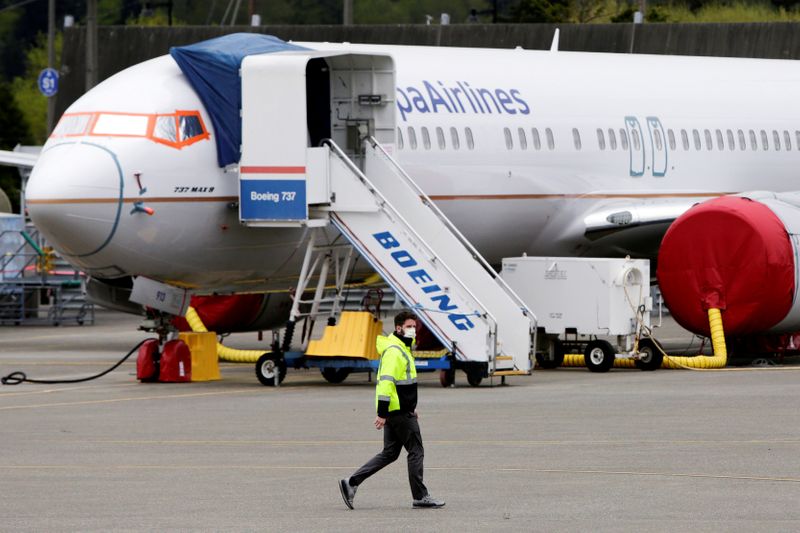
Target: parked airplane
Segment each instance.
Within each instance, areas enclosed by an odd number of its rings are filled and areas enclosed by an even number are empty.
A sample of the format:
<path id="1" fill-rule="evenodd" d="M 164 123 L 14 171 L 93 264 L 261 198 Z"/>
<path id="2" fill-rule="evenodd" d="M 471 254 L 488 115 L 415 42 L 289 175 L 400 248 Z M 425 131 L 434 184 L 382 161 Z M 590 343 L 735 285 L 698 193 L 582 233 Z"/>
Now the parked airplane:
<path id="1" fill-rule="evenodd" d="M 359 134 L 373 134 L 491 264 L 514 255 L 631 256 L 656 258 L 666 228 L 693 205 L 720 196 L 755 190 L 791 191 L 800 157 L 800 114 L 793 100 L 800 87 L 800 65 L 796 61 L 452 48 L 319 43 L 283 44 L 271 56 L 310 54 L 305 73 L 305 146 L 315 146 L 326 136 L 353 149 Z M 110 305 L 129 307 L 129 303 L 105 288 L 128 284 L 132 276 L 141 276 L 206 294 L 226 294 L 286 289 L 297 276 L 309 233 L 308 223 L 264 228 L 241 224 L 239 175 L 248 173 L 295 173 L 294 167 L 247 167 L 257 151 L 255 143 L 218 118 L 226 106 L 238 122 L 239 97 L 211 84 L 201 89 L 191 82 L 179 50 L 119 72 L 84 95 L 67 110 L 44 147 L 26 187 L 27 208 L 38 228 L 65 258 L 91 276 L 92 292 Z M 243 121 L 257 123 L 268 139 L 279 139 L 295 127 L 289 117 L 250 113 L 256 99 L 244 100 Z M 254 311 L 248 327 L 263 328 L 285 321 L 288 301 L 276 296 L 271 305 Z M 797 301 L 797 241 L 787 239 L 794 262 L 781 290 L 791 297 L 776 321 L 760 326 L 766 331 L 782 320 Z M 390 58 L 394 90 L 377 93 L 373 87 L 383 71 L 353 58 Z M 381 131 L 374 130 L 376 121 L 357 121 L 342 112 L 359 106 L 383 111 Z M 289 108 L 296 88 L 274 76 L 272 96 L 283 95 Z M 355 72 L 371 70 L 373 86 L 346 87 Z M 678 256 L 695 254 L 686 236 L 673 247 Z M 800 329 L 800 318 L 782 322 L 783 330 Z M 340 232 L 328 224 L 325 238 L 334 243 Z M 198 44 L 192 51 L 212 49 L 220 39 Z M 696 269 L 718 266 L 712 253 Z M 371 269 L 363 262 L 355 271 L 364 275 Z M 696 293 L 666 299 L 704 298 Z M 351 57 L 348 68 L 334 58 Z M 694 237 L 707 228 L 695 224 Z M 778 212 L 779 225 L 789 220 Z"/>

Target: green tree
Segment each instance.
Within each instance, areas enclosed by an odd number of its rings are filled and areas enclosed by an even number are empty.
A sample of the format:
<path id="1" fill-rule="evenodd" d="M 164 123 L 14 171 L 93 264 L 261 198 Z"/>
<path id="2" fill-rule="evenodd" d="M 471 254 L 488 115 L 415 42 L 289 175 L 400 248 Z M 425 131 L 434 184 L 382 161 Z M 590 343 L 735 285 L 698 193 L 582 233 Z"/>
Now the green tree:
<path id="1" fill-rule="evenodd" d="M 0 71 L 0 79 L 8 80 L 13 75 L 23 71 L 23 66 L 20 51 L 22 43 L 17 37 L 18 28 L 22 14 L 22 10 L 9 10 L 0 13 L 0 66 L 3 68 Z"/>
<path id="2" fill-rule="evenodd" d="M 570 20 L 571 11 L 569 0 L 522 0 L 510 9 L 508 22 L 519 23 L 551 23 L 566 22 Z"/>
<path id="3" fill-rule="evenodd" d="M 7 8 L 0 12 L 0 79 L 8 81 L 24 72 L 24 51 L 35 43 L 38 34 L 47 31 L 48 21 L 47 0 L 34 1 L 20 6 L 20 0 L 0 0 L 0 9 Z M 56 21 L 59 28 L 63 21 L 64 15 L 71 14 L 79 21 L 86 15 L 86 0 L 56 0 Z M 114 21 L 102 15 L 112 8 L 104 6 L 108 3 L 130 4 L 132 0 L 99 0 L 98 15 L 100 24 L 110 24 Z M 138 4 L 137 0 L 132 2 Z"/>
<path id="4" fill-rule="evenodd" d="M 47 98 L 41 94 L 38 88 L 38 77 L 41 70 L 47 67 L 47 36 L 40 33 L 35 44 L 25 55 L 25 74 L 13 79 L 11 86 L 14 101 L 24 117 L 24 121 L 34 142 L 38 144 L 43 144 L 48 136 L 46 120 L 47 114 Z M 56 58 L 55 65 L 60 65 L 60 57 L 62 45 L 62 33 L 57 33 L 55 42 Z"/>
<path id="5" fill-rule="evenodd" d="M 587 23 L 599 20 L 606 16 L 608 2 L 604 0 L 572 0 L 572 21 L 579 23 Z"/>
<path id="6" fill-rule="evenodd" d="M 490 12 L 491 3 L 485 0 L 429 0 L 422 2 L 407 0 L 363 0 L 354 2 L 355 15 L 354 19 L 357 24 L 390 24 L 394 23 L 421 24 L 425 22 L 427 15 L 432 16 L 436 22 L 442 13 L 448 13 L 453 24 L 466 22 L 470 9 L 474 9 L 478 12 Z"/>
<path id="7" fill-rule="evenodd" d="M 669 22 L 669 8 L 654 6 L 647 8 L 645 19 L 646 22 Z M 634 14 L 637 9 L 633 7 L 628 7 L 610 18 L 611 23 L 632 23 Z"/>
<path id="8" fill-rule="evenodd" d="M 342 0 L 292 0 L 291 4 L 293 8 L 292 13 L 288 22 L 291 24 L 339 24 L 342 22 Z"/>

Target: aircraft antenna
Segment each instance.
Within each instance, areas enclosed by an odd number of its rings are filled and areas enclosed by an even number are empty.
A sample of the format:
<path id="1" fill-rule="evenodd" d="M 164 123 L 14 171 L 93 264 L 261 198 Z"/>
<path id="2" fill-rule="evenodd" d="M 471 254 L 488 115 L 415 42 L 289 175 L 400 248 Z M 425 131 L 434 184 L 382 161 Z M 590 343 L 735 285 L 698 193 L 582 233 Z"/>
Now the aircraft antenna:
<path id="1" fill-rule="evenodd" d="M 559 36 L 560 32 L 559 28 L 556 28 L 554 34 L 550 49 L 551 52 L 557 52 L 559 49 Z"/>

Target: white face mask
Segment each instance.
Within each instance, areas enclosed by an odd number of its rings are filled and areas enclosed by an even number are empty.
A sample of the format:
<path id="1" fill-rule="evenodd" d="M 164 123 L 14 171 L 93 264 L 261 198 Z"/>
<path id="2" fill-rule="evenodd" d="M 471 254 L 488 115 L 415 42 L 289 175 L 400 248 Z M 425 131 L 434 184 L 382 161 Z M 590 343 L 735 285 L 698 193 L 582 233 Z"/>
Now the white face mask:
<path id="1" fill-rule="evenodd" d="M 411 338 L 411 339 L 415 338 L 416 334 L 416 328 L 414 327 L 403 328 L 403 335 L 407 338 Z"/>

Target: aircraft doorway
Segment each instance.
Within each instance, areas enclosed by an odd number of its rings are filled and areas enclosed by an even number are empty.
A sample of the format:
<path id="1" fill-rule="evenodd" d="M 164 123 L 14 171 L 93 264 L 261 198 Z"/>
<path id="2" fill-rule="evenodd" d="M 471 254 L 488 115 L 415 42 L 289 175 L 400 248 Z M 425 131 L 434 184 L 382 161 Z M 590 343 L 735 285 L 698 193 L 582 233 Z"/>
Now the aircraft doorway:
<path id="1" fill-rule="evenodd" d="M 306 69 L 306 108 L 309 143 L 311 147 L 319 146 L 322 141 L 331 137 L 331 119 L 330 72 L 327 62 L 322 58 L 316 58 L 309 60 Z"/>
<path id="2" fill-rule="evenodd" d="M 645 153 L 643 143 L 642 129 L 637 118 L 632 116 L 627 116 L 625 119 L 625 124 L 629 140 L 630 168 L 630 175 L 633 177 L 639 177 L 643 176 L 645 169 Z"/>
<path id="3" fill-rule="evenodd" d="M 652 175 L 655 177 L 664 177 L 667 171 L 668 155 L 668 149 L 664 129 L 659 118 L 650 116 L 646 118 L 650 138 L 652 159 Z"/>

